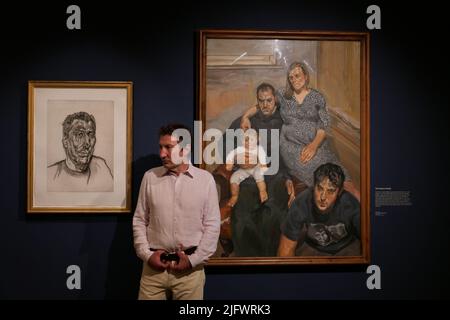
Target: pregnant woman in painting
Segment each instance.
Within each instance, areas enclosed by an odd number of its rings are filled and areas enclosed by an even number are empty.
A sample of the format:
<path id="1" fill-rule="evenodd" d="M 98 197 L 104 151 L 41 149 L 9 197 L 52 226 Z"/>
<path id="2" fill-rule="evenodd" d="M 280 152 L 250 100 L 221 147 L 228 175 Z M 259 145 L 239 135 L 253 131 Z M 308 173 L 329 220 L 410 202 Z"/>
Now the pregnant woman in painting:
<path id="1" fill-rule="evenodd" d="M 305 184 L 309 187 L 313 186 L 313 172 L 321 165 L 329 162 L 341 166 L 345 172 L 346 180 L 343 187 L 360 201 L 360 193 L 349 178 L 350 176 L 339 160 L 336 154 L 331 149 L 325 136 L 330 124 L 330 119 L 327 111 L 325 99 L 320 92 L 309 87 L 309 73 L 305 64 L 300 62 L 293 62 L 287 70 L 286 88 L 277 91 L 276 97 L 280 107 L 280 112 L 283 122 L 280 137 L 280 152 L 283 160 L 290 174 Z M 241 122 L 241 127 L 245 130 L 251 127 L 250 117 L 257 112 L 257 107 L 250 107 L 243 116 Z"/>

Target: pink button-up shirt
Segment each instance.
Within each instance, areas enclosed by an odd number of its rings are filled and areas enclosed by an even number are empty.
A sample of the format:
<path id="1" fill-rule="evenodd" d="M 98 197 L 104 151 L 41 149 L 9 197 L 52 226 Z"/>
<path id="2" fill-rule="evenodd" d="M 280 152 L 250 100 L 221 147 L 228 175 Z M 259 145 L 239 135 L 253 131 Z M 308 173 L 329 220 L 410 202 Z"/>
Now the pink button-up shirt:
<path id="1" fill-rule="evenodd" d="M 220 215 L 216 185 L 212 175 L 206 171 L 189 165 L 188 170 L 178 176 L 163 167 L 154 168 L 147 171 L 142 180 L 137 204 L 133 219 L 134 246 L 137 254 L 145 263 L 153 253 L 149 248 L 162 249 L 169 251 L 174 251 L 179 248 L 186 249 L 194 246 L 198 247 L 194 254 L 188 256 L 193 267 L 206 262 L 211 255 L 216 251 L 220 228 Z"/>

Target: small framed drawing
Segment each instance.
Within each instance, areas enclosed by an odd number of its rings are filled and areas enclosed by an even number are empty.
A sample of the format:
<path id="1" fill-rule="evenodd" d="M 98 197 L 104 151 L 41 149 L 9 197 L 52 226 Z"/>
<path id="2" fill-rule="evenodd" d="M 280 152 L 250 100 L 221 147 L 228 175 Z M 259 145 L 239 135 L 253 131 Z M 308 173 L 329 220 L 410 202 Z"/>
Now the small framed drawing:
<path id="1" fill-rule="evenodd" d="M 132 148 L 132 82 L 29 81 L 28 86 L 28 200 L 27 209 L 28 213 L 55 213 L 70 212 L 89 213 L 112 212 L 131 212 L 131 170 Z"/>
<path id="2" fill-rule="evenodd" d="M 364 264 L 370 261 L 370 201 L 369 34 L 359 32 L 305 31 L 200 30 L 199 34 L 198 91 L 197 119 L 201 122 L 202 147 L 195 153 L 202 161 L 200 166 L 213 174 L 218 190 L 221 213 L 221 232 L 217 251 L 210 261 L 210 265 L 323 264 Z M 246 160 L 256 154 L 254 164 Z M 241 152 L 243 162 L 234 159 Z M 259 141 L 252 148 L 250 141 Z M 248 128 L 256 132 L 246 134 Z"/>

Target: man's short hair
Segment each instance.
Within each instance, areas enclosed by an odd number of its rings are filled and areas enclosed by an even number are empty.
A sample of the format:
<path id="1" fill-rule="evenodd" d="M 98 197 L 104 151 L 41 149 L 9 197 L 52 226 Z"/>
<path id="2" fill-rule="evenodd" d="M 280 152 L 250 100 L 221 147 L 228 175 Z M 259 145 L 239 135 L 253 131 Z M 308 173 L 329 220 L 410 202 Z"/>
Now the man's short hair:
<path id="1" fill-rule="evenodd" d="M 342 190 L 343 184 L 345 180 L 345 174 L 340 166 L 332 163 L 327 163 L 318 167 L 314 172 L 314 184 L 315 186 L 321 183 L 323 179 L 328 178 L 332 184 L 334 186 Z"/>
<path id="2" fill-rule="evenodd" d="M 275 97 L 275 89 L 271 84 L 267 83 L 264 82 L 259 85 L 256 90 L 256 94 L 257 94 L 261 91 L 268 91 L 270 90 Z"/>
<path id="3" fill-rule="evenodd" d="M 65 119 L 62 125 L 63 127 L 63 136 L 64 138 L 68 137 L 70 129 L 71 129 L 72 125 L 75 120 L 82 120 L 86 122 L 92 122 L 92 125 L 95 132 L 96 128 L 96 122 L 94 116 L 85 112 L 81 111 L 82 112 L 78 112 L 68 115 Z"/>
<path id="4" fill-rule="evenodd" d="M 192 137 L 191 131 L 188 127 L 183 124 L 177 123 L 170 123 L 159 128 L 159 137 L 161 137 L 167 135 L 172 135 L 174 131 L 178 129 L 182 129 L 187 130 L 190 136 Z M 182 135 L 178 141 L 179 142 L 183 141 L 183 138 Z"/>

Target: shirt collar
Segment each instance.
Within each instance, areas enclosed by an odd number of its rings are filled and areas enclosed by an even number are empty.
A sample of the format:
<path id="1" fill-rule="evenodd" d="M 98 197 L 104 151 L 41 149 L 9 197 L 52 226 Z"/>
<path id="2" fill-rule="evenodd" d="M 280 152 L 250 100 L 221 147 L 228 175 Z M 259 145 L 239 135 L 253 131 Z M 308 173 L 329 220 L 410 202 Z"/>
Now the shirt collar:
<path id="1" fill-rule="evenodd" d="M 182 175 L 185 175 L 191 178 L 194 178 L 194 172 L 193 167 L 191 163 L 190 162 L 188 168 L 184 173 L 183 171 Z M 177 175 L 176 172 L 172 171 L 167 169 L 168 170 L 165 170 L 162 176 L 174 175 L 175 176 Z"/>

